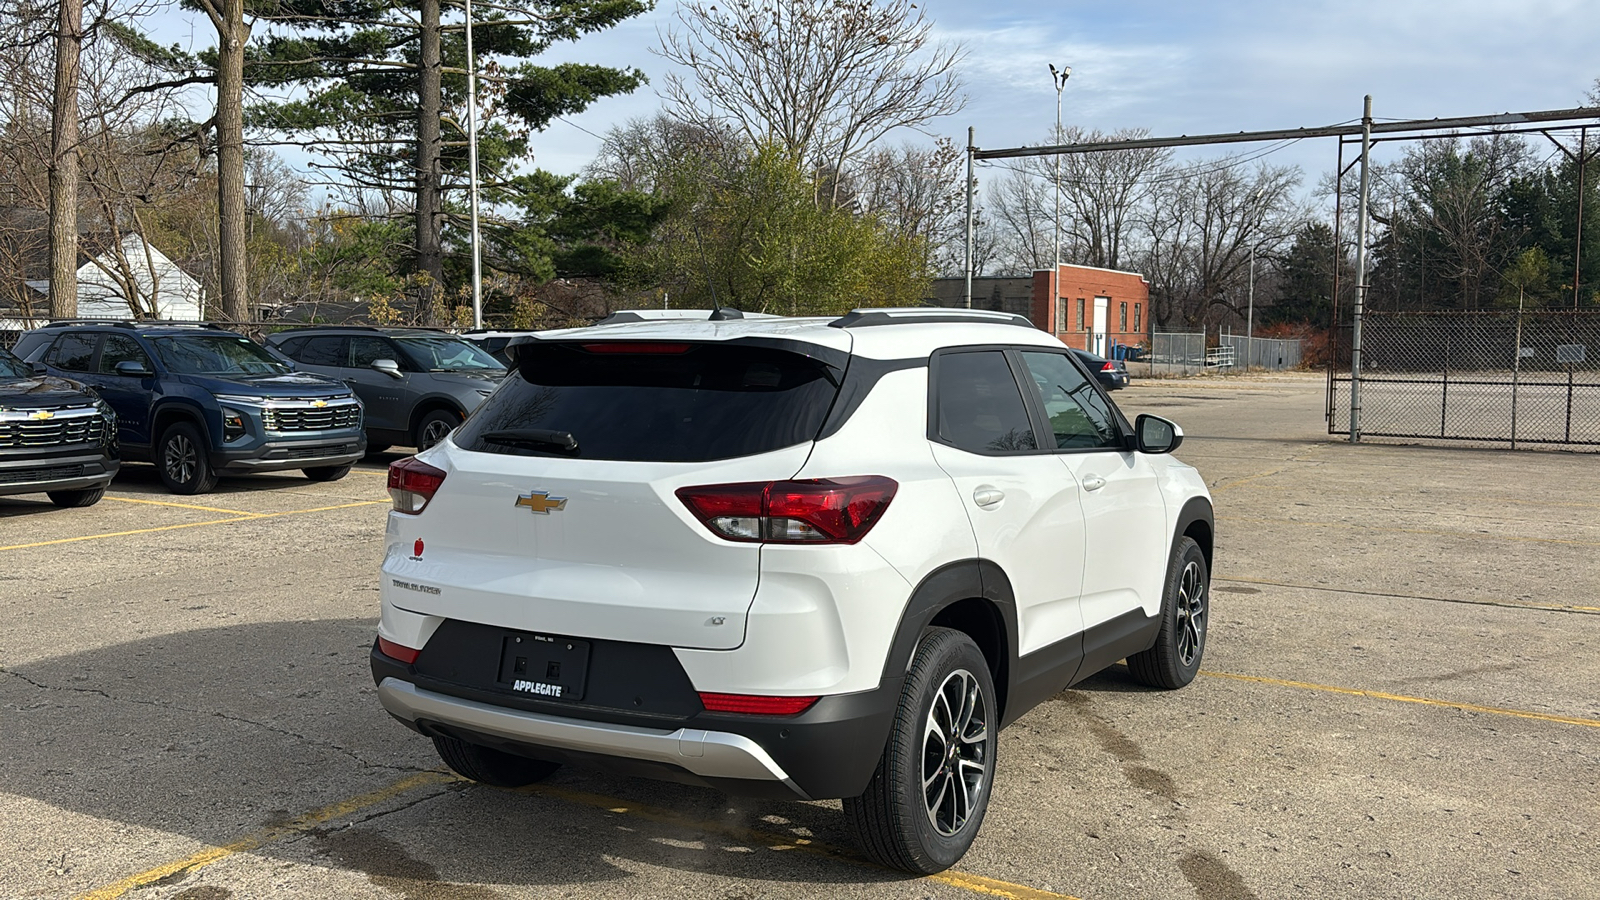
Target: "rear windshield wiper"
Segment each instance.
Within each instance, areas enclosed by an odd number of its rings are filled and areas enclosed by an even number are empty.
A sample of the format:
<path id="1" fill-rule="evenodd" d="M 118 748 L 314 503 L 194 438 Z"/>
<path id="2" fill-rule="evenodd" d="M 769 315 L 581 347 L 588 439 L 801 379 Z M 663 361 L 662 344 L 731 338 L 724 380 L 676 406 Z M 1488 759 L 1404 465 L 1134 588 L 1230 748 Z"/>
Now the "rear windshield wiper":
<path id="1" fill-rule="evenodd" d="M 481 439 L 494 443 L 551 449 L 561 453 L 576 454 L 578 450 L 578 442 L 570 432 L 546 429 L 510 429 L 485 432 Z"/>

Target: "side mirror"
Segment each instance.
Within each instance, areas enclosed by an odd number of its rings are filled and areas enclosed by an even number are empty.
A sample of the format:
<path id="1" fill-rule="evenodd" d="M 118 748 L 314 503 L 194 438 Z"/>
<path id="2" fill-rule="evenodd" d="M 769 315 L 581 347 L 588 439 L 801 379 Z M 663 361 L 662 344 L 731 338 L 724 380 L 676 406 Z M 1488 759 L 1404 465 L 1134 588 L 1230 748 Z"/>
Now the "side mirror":
<path id="1" fill-rule="evenodd" d="M 136 377 L 144 377 L 154 374 L 145 362 L 138 360 L 124 360 L 117 363 L 114 368 L 116 374 L 121 376 Z"/>
<path id="2" fill-rule="evenodd" d="M 1137 417 L 1135 426 L 1137 449 L 1141 452 L 1149 454 L 1160 454 L 1173 452 L 1181 445 L 1184 436 L 1180 426 L 1170 421 L 1154 415 L 1142 414 Z"/>
<path id="3" fill-rule="evenodd" d="M 42 362 L 36 361 L 31 363 L 31 369 L 34 375 L 43 376 L 48 375 L 48 367 Z"/>
<path id="4" fill-rule="evenodd" d="M 391 359 L 376 359 L 371 364 L 371 368 L 388 375 L 393 378 L 400 379 L 404 377 L 397 362 Z"/>

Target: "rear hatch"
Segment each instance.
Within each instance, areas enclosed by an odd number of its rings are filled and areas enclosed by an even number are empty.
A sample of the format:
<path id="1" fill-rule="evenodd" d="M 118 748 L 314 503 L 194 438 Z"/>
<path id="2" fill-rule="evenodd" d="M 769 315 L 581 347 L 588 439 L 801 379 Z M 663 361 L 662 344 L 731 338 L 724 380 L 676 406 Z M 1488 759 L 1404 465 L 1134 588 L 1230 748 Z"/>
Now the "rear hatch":
<path id="1" fill-rule="evenodd" d="M 806 353 L 800 343 L 757 339 L 709 341 L 586 341 L 578 338 L 519 347 L 518 366 L 486 404 L 423 460 L 448 474 L 412 529 L 426 549 L 416 556 L 407 542 L 385 562 L 385 591 L 394 579 L 439 588 L 439 593 L 393 591 L 389 599 L 412 611 L 554 635 L 634 641 L 688 648 L 731 649 L 743 643 L 746 617 L 758 585 L 761 544 L 732 542 L 713 535 L 674 493 L 686 486 L 789 479 L 800 470 L 836 396 L 844 355 Z"/>

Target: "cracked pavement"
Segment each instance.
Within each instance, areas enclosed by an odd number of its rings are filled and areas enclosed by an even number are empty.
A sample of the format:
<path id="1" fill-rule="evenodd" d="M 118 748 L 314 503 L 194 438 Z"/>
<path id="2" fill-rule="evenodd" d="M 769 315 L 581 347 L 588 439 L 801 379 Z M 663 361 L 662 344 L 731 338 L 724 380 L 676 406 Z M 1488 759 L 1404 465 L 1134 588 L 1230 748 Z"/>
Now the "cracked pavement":
<path id="1" fill-rule="evenodd" d="M 34 498 L 0 498 L 0 548 L 0 575 L 0 898 L 92 896 L 213 900 L 253 897 L 451 898 L 590 897 L 1050 897 L 1239 900 L 1243 898 L 1448 896 L 1582 898 L 1600 896 L 1592 849 L 1600 843 L 1600 564 L 1600 466 L 1593 455 L 1333 444 L 1322 431 L 1321 375 L 1220 381 L 1140 382 L 1116 396 L 1126 411 L 1168 414 L 1190 435 L 1177 455 L 1200 466 L 1216 495 L 1220 539 L 1206 677 L 1175 694 L 1140 690 L 1118 666 L 1045 703 L 1002 734 L 994 798 L 978 844 L 948 878 L 909 880 L 859 863 L 836 804 L 731 800 L 709 791 L 564 769 L 547 786 L 500 792 L 443 775 L 429 743 L 392 722 L 377 704 L 366 663 L 375 623 L 384 505 L 334 507 L 383 499 L 382 464 L 365 464 L 340 483 L 314 484 L 292 474 L 229 480 L 203 499 L 164 494 L 148 466 L 129 465 L 105 502 L 86 510 L 56 510 Z"/>

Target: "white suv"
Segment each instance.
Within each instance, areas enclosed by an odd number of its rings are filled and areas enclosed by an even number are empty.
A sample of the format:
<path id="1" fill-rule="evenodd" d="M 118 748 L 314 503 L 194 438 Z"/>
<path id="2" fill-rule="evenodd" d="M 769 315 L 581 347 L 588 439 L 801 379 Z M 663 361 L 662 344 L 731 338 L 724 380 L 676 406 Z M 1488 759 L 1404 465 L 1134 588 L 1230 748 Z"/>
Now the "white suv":
<path id="1" fill-rule="evenodd" d="M 841 318 L 664 318 L 529 335 L 514 342 L 514 373 L 447 441 L 392 466 L 380 627 L 371 662 L 383 707 L 434 742 L 445 762 L 466 778 L 504 787 L 536 782 L 567 761 L 762 797 L 840 798 L 867 852 L 880 863 L 924 874 L 952 866 L 972 843 L 988 804 L 1000 729 L 1060 690 L 1124 658 L 1139 682 L 1174 689 L 1195 677 L 1206 640 L 1213 508 L 1198 472 L 1168 455 L 1183 437 L 1175 424 L 1148 415 L 1131 425 L 1063 345 L 1016 315 L 919 309 L 858 311 Z"/>

